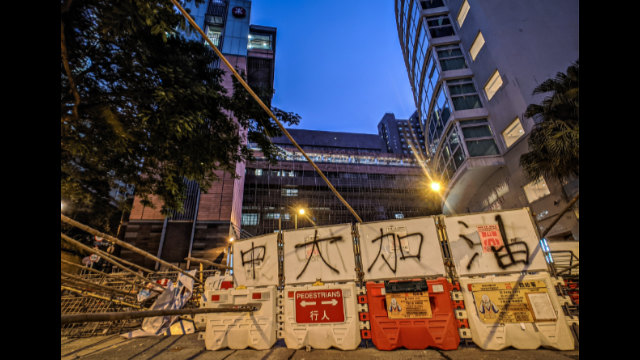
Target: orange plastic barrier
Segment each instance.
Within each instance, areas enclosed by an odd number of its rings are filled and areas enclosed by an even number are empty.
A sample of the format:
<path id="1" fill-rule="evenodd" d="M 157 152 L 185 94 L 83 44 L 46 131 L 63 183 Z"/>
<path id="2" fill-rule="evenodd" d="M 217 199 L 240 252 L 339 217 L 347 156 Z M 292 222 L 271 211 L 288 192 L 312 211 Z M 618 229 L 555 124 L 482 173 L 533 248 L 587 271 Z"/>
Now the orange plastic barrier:
<path id="1" fill-rule="evenodd" d="M 457 348 L 460 342 L 458 327 L 458 322 L 455 317 L 454 306 L 450 293 L 453 287 L 444 277 L 434 280 L 416 279 L 403 281 L 399 280 L 392 280 L 381 283 L 370 282 L 366 283 L 371 339 L 378 350 L 391 350 L 401 347 L 409 349 L 423 349 L 430 347 L 446 350 L 452 350 Z M 429 307 L 425 309 L 426 298 L 427 296 Z"/>

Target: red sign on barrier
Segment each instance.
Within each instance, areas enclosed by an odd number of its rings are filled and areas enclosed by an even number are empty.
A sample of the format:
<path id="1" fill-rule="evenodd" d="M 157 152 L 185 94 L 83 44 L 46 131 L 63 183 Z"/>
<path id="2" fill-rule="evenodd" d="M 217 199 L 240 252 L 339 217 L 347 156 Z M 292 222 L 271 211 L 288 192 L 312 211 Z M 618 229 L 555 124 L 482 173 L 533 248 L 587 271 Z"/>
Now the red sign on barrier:
<path id="1" fill-rule="evenodd" d="M 344 310 L 342 293 L 342 289 L 322 289 L 324 290 L 295 291 L 296 323 L 317 323 L 344 322 Z"/>
<path id="2" fill-rule="evenodd" d="M 500 232 L 498 225 L 480 225 L 482 226 L 477 226 L 478 232 L 480 236 L 483 249 L 484 253 L 492 252 L 491 247 L 493 246 L 497 249 L 504 245 Z"/>

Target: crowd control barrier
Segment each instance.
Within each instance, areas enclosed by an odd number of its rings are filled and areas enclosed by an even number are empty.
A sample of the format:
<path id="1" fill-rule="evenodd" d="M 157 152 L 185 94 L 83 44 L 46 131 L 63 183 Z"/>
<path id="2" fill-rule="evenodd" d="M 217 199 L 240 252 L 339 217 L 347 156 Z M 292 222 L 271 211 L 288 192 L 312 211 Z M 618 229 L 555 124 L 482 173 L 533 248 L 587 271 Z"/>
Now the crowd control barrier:
<path id="1" fill-rule="evenodd" d="M 450 293 L 452 286 L 444 277 L 433 280 L 418 279 L 412 280 L 390 280 L 383 283 L 367 282 L 366 284 L 372 341 L 378 350 L 391 350 L 401 347 L 409 349 L 423 349 L 431 347 L 447 350 L 452 350 L 457 348 L 460 342 L 458 331 L 458 324 L 454 314 L 454 309 Z"/>
<path id="2" fill-rule="evenodd" d="M 209 279 L 205 282 L 204 307 L 221 308 L 243 305 L 254 305 L 258 310 L 251 312 L 206 314 L 205 347 L 209 350 L 216 350 L 224 348 L 237 349 L 244 349 L 248 347 L 258 350 L 263 350 L 271 348 L 277 340 L 277 299 L 278 295 L 276 287 L 278 283 L 277 233 L 243 240 L 236 241 L 233 245 L 234 263 L 233 261 L 234 277 L 238 285 L 234 288 L 226 289 L 220 286 L 216 287 L 218 279 Z"/>
<path id="3" fill-rule="evenodd" d="M 461 288 L 467 308 L 467 314 L 473 341 L 479 348 L 487 350 L 499 350 L 512 346 L 517 349 L 535 349 L 541 346 L 561 350 L 572 350 L 574 346 L 573 336 L 568 326 L 549 274 L 523 275 L 518 274 L 460 279 Z"/>
<path id="4" fill-rule="evenodd" d="M 339 225 L 283 232 L 284 266 L 283 314 L 281 314 L 283 339 L 288 348 L 299 349 L 307 346 L 319 349 L 326 349 L 333 347 L 343 350 L 355 350 L 361 342 L 357 300 L 358 290 L 356 286 L 355 258 L 353 245 L 352 228 L 350 224 Z"/>
<path id="5" fill-rule="evenodd" d="M 441 246 L 434 217 L 424 217 L 411 219 L 356 224 L 363 267 L 363 278 L 366 282 L 366 297 L 368 305 L 368 313 L 361 314 L 361 319 L 368 319 L 370 329 L 362 330 L 363 334 L 370 334 L 373 343 L 379 350 L 390 350 L 401 347 L 409 349 L 423 349 L 431 347 L 447 350 L 456 349 L 460 342 L 458 326 L 450 293 L 453 285 L 444 278 L 446 272 L 443 261 Z M 436 278 L 429 281 L 424 277 Z"/>
<path id="6" fill-rule="evenodd" d="M 283 333 L 287 348 L 298 349 L 308 346 L 318 349 L 326 349 L 333 347 L 343 350 L 355 350 L 361 343 L 357 301 L 356 302 L 357 291 L 355 283 L 338 284 L 284 286 L 285 301 L 284 312 L 284 324 Z"/>

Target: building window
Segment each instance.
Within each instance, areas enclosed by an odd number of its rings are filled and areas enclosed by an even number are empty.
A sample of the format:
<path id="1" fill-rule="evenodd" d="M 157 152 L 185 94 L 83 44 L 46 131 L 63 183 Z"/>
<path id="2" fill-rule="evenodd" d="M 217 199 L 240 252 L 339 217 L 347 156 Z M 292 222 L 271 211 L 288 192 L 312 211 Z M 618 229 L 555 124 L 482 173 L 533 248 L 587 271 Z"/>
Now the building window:
<path id="1" fill-rule="evenodd" d="M 257 176 L 261 176 L 263 174 L 263 170 L 261 169 L 255 169 L 255 175 Z"/>
<path id="2" fill-rule="evenodd" d="M 487 96 L 487 99 L 491 99 L 503 84 L 503 81 L 497 69 L 492 76 L 490 78 L 487 83 L 484 87 L 485 92 Z"/>
<path id="3" fill-rule="evenodd" d="M 222 33 L 222 29 L 223 28 L 219 27 L 208 26 L 206 32 L 207 38 L 217 47 L 219 47 L 221 35 Z M 205 41 L 205 45 L 209 45 L 209 43 Z"/>
<path id="4" fill-rule="evenodd" d="M 467 15 L 470 8 L 467 0 L 464 0 L 463 4 L 462 4 L 457 17 L 457 21 L 459 25 L 459 27 L 461 27 Z"/>
<path id="5" fill-rule="evenodd" d="M 455 110 L 463 110 L 477 108 L 481 108 L 482 104 L 471 79 L 472 78 L 463 78 L 465 79 L 448 80 L 447 84 L 453 105 Z"/>
<path id="6" fill-rule="evenodd" d="M 455 34 L 453 28 L 449 19 L 447 15 L 438 15 L 440 16 L 428 17 L 427 20 L 427 24 L 432 38 L 437 38 L 446 36 L 450 36 Z"/>
<path id="7" fill-rule="evenodd" d="M 483 36 L 481 32 L 479 32 L 474 41 L 470 49 L 470 54 L 474 62 L 479 52 L 485 43 L 484 37 Z"/>
<path id="8" fill-rule="evenodd" d="M 266 219 L 279 219 L 280 217 L 280 213 L 267 213 L 265 216 Z"/>
<path id="9" fill-rule="evenodd" d="M 263 34 L 249 34 L 248 38 L 249 38 L 247 49 L 257 49 L 272 50 L 272 44 L 271 35 Z"/>
<path id="10" fill-rule="evenodd" d="M 259 221 L 259 214 L 255 213 L 245 213 L 247 214 L 242 214 L 242 222 L 241 220 L 242 225 L 249 226 L 253 226 L 258 225 Z"/>
<path id="11" fill-rule="evenodd" d="M 422 0 L 421 3 L 422 9 L 429 9 L 433 8 L 440 7 L 444 6 L 443 0 Z"/>
<path id="12" fill-rule="evenodd" d="M 459 69 L 467 68 L 466 62 L 464 58 L 463 54 L 458 45 L 453 45 L 449 46 L 444 46 L 436 47 L 437 52 L 441 67 L 443 71 Z"/>
<path id="13" fill-rule="evenodd" d="M 517 116 L 516 118 L 502 133 L 505 144 L 508 149 L 513 143 L 524 135 L 524 130 L 520 120 Z"/>
<path id="14" fill-rule="evenodd" d="M 395 213 L 394 215 L 396 219 L 403 219 L 404 217 L 403 213 Z"/>
<path id="15" fill-rule="evenodd" d="M 523 187 L 526 196 L 529 203 L 531 203 L 545 196 L 550 195 L 550 192 L 545 181 L 543 177 L 541 177 L 536 180 L 529 183 Z"/>
<path id="16" fill-rule="evenodd" d="M 469 156 L 473 157 L 482 156 L 490 156 L 500 154 L 494 140 L 491 129 L 486 119 L 461 121 L 460 124 Z"/>
<path id="17" fill-rule="evenodd" d="M 285 197 L 297 197 L 298 195 L 298 189 L 294 188 L 285 188 L 281 189 L 281 195 Z"/>

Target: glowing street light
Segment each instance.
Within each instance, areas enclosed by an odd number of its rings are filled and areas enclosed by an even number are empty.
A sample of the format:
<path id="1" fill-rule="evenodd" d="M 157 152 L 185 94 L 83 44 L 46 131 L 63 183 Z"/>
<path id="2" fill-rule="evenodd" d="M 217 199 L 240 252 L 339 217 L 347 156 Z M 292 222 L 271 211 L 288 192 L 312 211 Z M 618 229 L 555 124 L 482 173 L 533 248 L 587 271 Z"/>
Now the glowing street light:
<path id="1" fill-rule="evenodd" d="M 438 192 L 441 190 L 441 186 L 440 183 L 434 181 L 434 182 L 431 183 L 430 186 L 433 191 Z"/>

